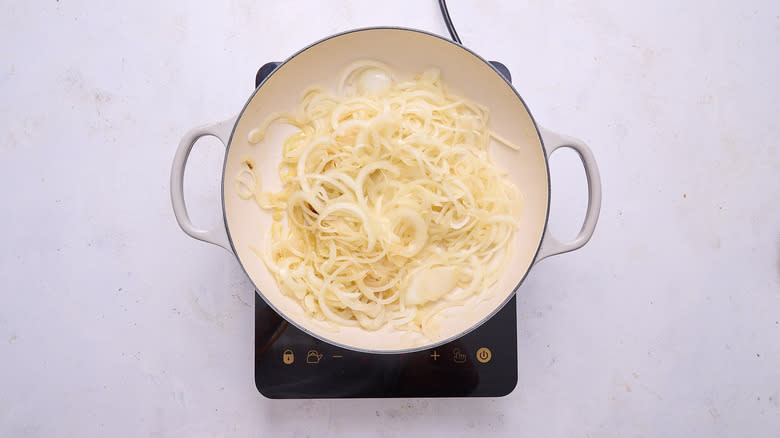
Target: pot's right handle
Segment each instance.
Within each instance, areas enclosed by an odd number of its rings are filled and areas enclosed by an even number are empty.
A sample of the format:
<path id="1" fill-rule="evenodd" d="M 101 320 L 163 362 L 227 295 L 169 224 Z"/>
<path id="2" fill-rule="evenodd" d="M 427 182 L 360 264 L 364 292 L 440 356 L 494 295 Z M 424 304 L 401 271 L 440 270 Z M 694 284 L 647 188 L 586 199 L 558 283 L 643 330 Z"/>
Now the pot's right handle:
<path id="1" fill-rule="evenodd" d="M 224 225 L 211 230 L 203 230 L 195 227 L 189 217 L 184 199 L 183 186 L 184 172 L 190 152 L 198 139 L 205 136 L 213 136 L 217 138 L 226 146 L 230 140 L 231 131 L 238 117 L 233 117 L 222 122 L 195 128 L 186 133 L 180 142 L 175 155 L 172 167 L 170 185 L 172 205 L 177 222 L 183 231 L 188 235 L 196 239 L 220 246 L 231 252 L 232 250 Z"/>
<path id="2" fill-rule="evenodd" d="M 573 149 L 579 156 L 584 166 L 588 187 L 588 204 L 585 219 L 580 231 L 574 241 L 562 242 L 555 238 L 548 227 L 543 238 L 541 247 L 535 260 L 536 263 L 547 257 L 575 250 L 585 245 L 594 233 L 601 207 L 601 184 L 599 171 L 593 153 L 585 143 L 575 138 L 561 135 L 540 127 L 540 132 L 548 158 L 557 148 L 566 147 Z"/>

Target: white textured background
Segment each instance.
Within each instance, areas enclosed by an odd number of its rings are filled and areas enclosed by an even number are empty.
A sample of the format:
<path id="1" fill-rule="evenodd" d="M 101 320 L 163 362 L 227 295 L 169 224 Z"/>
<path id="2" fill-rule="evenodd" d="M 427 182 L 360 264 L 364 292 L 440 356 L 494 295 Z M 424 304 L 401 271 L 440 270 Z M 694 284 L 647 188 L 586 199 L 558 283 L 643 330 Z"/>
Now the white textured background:
<path id="1" fill-rule="evenodd" d="M 502 399 L 311 401 L 270 401 L 258 394 L 253 384 L 253 291 L 229 253 L 186 237 L 176 225 L 169 202 L 169 167 L 180 136 L 193 126 L 223 119 L 237 112 L 250 94 L 256 69 L 267 60 L 281 60 L 313 41 L 337 31 L 372 25 L 398 25 L 445 33 L 435 0 L 370 1 L 28 1 L 1 0 L 0 9 L 0 437 L 99 436 L 392 436 L 673 437 L 777 437 L 780 430 L 780 165 L 777 142 L 780 111 L 780 4 L 775 1 L 696 1 L 678 2 L 450 0 L 450 12 L 465 44 L 487 58 L 504 61 L 537 120 L 549 128 L 580 137 L 592 146 L 602 170 L 604 201 L 597 234 L 583 250 L 545 261 L 534 269 L 519 293 L 519 384 L 511 395 Z M 193 154 L 185 183 L 194 222 L 210 226 L 220 221 L 218 190 L 222 145 L 205 139 Z M 573 152 L 554 155 L 552 227 L 562 238 L 574 235 L 585 211 L 584 175 Z"/>

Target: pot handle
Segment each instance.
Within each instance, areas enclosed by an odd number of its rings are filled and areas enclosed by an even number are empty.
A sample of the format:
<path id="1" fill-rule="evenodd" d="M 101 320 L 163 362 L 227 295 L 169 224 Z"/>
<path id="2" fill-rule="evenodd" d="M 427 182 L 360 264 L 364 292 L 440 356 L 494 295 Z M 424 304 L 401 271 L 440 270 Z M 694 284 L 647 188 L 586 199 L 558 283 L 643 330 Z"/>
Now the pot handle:
<path id="1" fill-rule="evenodd" d="M 547 257 L 572 251 L 584 246 L 590 239 L 594 232 L 599 216 L 601 204 L 601 184 L 599 171 L 593 154 L 589 147 L 582 141 L 572 137 L 561 135 L 540 127 L 540 132 L 548 158 L 557 148 L 566 147 L 573 149 L 579 156 L 584 166 L 588 187 L 588 204 L 585 219 L 580 231 L 574 241 L 562 242 L 555 238 L 548 227 L 545 232 L 540 249 L 535 260 L 535 264 Z"/>
<path id="2" fill-rule="evenodd" d="M 205 136 L 213 136 L 217 138 L 227 147 L 233 127 L 237 119 L 237 115 L 225 121 L 195 128 L 186 133 L 180 142 L 173 161 L 170 184 L 171 199 L 176 220 L 183 231 L 193 238 L 220 246 L 233 253 L 224 224 L 212 230 L 203 230 L 195 227 L 190 220 L 185 203 L 183 187 L 184 172 L 190 152 L 198 139 Z"/>

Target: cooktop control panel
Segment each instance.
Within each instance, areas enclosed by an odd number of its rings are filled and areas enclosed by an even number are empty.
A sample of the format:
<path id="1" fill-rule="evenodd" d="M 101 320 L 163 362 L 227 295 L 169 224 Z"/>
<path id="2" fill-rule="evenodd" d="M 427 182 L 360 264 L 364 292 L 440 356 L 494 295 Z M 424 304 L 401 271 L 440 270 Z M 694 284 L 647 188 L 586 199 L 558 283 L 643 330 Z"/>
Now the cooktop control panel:
<path id="1" fill-rule="evenodd" d="M 279 316 L 256 293 L 256 345 L 255 378 L 258 390 L 268 398 L 348 398 L 371 397 L 456 397 L 477 396 L 494 397 L 506 395 L 514 389 L 517 379 L 516 303 L 514 298 L 492 318 L 477 329 L 457 340 L 429 350 L 405 354 L 368 354 L 340 348 L 314 338 L 298 329 Z"/>

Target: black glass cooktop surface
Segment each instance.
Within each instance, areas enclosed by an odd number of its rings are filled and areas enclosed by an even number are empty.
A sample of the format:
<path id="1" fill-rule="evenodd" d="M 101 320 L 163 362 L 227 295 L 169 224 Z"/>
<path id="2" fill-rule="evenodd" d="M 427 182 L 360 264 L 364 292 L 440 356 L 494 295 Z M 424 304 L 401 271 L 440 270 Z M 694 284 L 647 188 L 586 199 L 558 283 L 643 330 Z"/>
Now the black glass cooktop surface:
<path id="1" fill-rule="evenodd" d="M 517 339 L 516 298 L 512 298 L 496 315 L 475 330 L 456 340 L 433 349 L 408 354 L 372 354 L 352 351 L 328 344 L 301 331 L 281 317 L 256 293 L 255 297 L 256 333 L 255 381 L 258 389 L 265 397 L 277 399 L 411 397 L 497 397 L 509 394 L 517 384 Z M 280 63 L 268 63 L 260 68 L 255 79 L 257 87 Z M 508 70 L 501 63 L 491 62 L 504 76 L 511 80 Z"/>
<path id="2" fill-rule="evenodd" d="M 477 329 L 457 340 L 433 349 L 407 354 L 368 354 L 340 348 L 312 337 L 293 326 L 277 314 L 256 293 L 256 342 L 255 379 L 258 390 L 268 398 L 357 398 L 380 397 L 496 397 L 506 395 L 514 389 L 517 379 L 516 307 L 514 298 L 496 315 Z"/>

